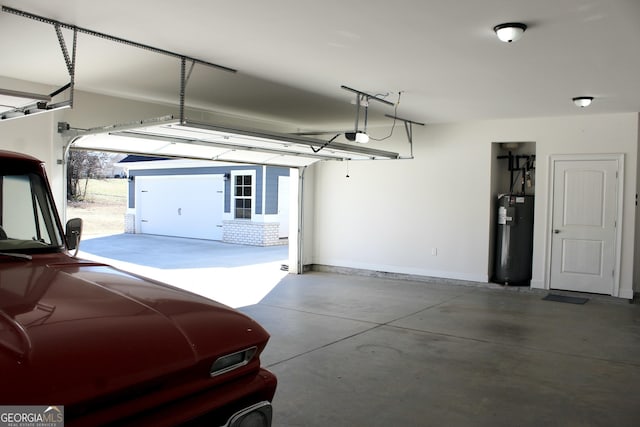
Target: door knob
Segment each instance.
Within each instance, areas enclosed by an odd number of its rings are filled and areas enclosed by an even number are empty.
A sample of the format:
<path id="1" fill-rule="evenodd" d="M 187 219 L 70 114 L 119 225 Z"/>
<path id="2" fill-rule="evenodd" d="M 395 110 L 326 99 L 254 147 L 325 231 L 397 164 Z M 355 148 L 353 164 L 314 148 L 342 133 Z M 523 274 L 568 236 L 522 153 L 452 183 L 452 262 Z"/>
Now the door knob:
<path id="1" fill-rule="evenodd" d="M 554 234 L 559 234 L 560 232 L 560 230 L 558 229 L 554 229 Z"/>

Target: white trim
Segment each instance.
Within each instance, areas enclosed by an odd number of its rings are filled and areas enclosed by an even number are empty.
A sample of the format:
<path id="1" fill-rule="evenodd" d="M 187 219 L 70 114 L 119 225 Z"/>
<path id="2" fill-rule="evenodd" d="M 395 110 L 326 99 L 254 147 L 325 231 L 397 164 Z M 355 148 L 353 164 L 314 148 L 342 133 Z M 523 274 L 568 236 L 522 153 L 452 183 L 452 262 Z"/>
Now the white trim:
<path id="1" fill-rule="evenodd" d="M 131 170 L 135 171 L 165 169 L 188 169 L 208 167 L 237 167 L 241 164 L 235 163 L 203 160 L 181 159 L 173 159 L 169 158 L 165 160 L 142 161 L 134 162 L 117 163 L 118 166 L 128 171 Z"/>
<path id="2" fill-rule="evenodd" d="M 267 166 L 263 165 L 261 169 L 262 175 L 262 195 L 261 199 L 262 209 L 262 214 L 261 214 L 263 222 L 267 222 L 266 206 L 267 194 Z"/>
<path id="3" fill-rule="evenodd" d="M 248 221 L 255 221 L 256 217 L 256 204 L 255 200 L 256 196 L 256 171 L 252 169 L 248 170 L 232 170 L 230 173 L 230 212 L 231 220 Z M 245 176 L 249 174 L 252 178 L 252 182 L 251 187 L 252 187 L 251 196 L 251 219 L 235 218 L 235 176 Z"/>
<path id="4" fill-rule="evenodd" d="M 624 159 L 625 155 L 621 153 L 601 154 L 555 154 L 549 156 L 548 204 L 547 217 L 544 240 L 545 240 L 545 275 L 543 289 L 550 289 L 551 275 L 551 258 L 552 240 L 550 237 L 552 232 L 554 204 L 555 172 L 555 163 L 558 161 L 588 161 L 611 160 L 617 161 L 617 170 L 618 176 L 616 190 L 617 207 L 616 224 L 616 234 L 613 287 L 611 295 L 615 297 L 630 298 L 625 291 L 622 296 L 620 289 L 623 217 L 624 171 Z"/>
<path id="5" fill-rule="evenodd" d="M 290 210 L 289 250 L 289 272 L 293 274 L 302 274 L 304 271 L 304 259 L 305 253 L 303 245 L 307 234 L 312 232 L 304 229 L 305 225 L 304 218 L 304 209 L 305 195 L 304 180 L 307 167 L 290 169 L 291 173 Z"/>
<path id="6" fill-rule="evenodd" d="M 530 287 L 533 289 L 549 289 L 546 286 L 545 280 L 544 279 L 542 280 L 531 280 Z"/>
<path id="7" fill-rule="evenodd" d="M 290 182 L 291 180 L 290 176 L 277 176 L 277 207 L 276 205 L 277 212 L 277 221 L 279 224 L 279 237 L 288 239 L 290 235 L 290 198 L 291 186 Z M 287 193 L 285 198 L 283 193 Z"/>

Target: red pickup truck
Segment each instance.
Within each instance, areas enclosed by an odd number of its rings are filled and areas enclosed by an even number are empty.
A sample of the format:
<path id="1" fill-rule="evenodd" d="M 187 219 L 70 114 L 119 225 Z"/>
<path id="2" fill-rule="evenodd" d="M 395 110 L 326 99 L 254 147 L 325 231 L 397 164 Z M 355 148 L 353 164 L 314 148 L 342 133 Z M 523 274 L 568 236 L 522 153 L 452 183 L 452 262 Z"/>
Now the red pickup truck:
<path id="1" fill-rule="evenodd" d="M 0 405 L 45 405 L 63 409 L 65 426 L 123 425 L 140 426 L 199 426 L 257 427 L 271 425 L 272 411 L 271 403 L 277 384 L 275 376 L 260 366 L 260 355 L 269 340 L 269 334 L 252 319 L 230 308 L 200 296 L 101 264 L 76 258 L 71 252 L 78 247 L 82 224 L 80 219 L 71 219 L 63 229 L 56 212 L 42 161 L 22 154 L 0 151 L 0 379 Z"/>

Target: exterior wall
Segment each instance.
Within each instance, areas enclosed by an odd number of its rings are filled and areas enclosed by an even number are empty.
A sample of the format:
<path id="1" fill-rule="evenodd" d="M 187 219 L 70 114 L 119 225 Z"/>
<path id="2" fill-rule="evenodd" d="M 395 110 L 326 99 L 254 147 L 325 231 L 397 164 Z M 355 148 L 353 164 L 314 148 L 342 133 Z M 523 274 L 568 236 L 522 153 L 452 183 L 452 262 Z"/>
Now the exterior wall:
<path id="1" fill-rule="evenodd" d="M 135 169 L 131 169 L 129 174 L 130 178 L 129 185 L 129 208 L 135 207 L 135 176 L 156 176 L 179 175 L 227 174 L 231 174 L 231 172 L 244 171 L 257 171 L 261 168 L 258 166 L 193 166 L 194 161 L 190 161 L 191 166 L 185 167 L 169 167 L 177 162 L 173 160 L 159 160 L 154 162 L 153 168 Z M 225 195 L 224 212 L 231 213 L 231 195 L 231 180 L 225 181 Z M 262 192 L 262 177 L 260 176 L 256 186 L 257 195 L 261 200 Z M 256 206 L 256 210 L 258 214 L 262 214 L 262 206 Z M 162 167 L 164 165 L 168 166 Z"/>
<path id="2" fill-rule="evenodd" d="M 288 168 L 276 167 L 267 167 L 266 170 L 265 183 L 267 190 L 265 194 L 265 215 L 273 215 L 278 213 L 278 178 L 281 176 L 290 176 L 290 171 Z"/>
<path id="3" fill-rule="evenodd" d="M 288 239 L 279 239 L 278 204 L 278 176 L 290 176 L 289 168 L 233 165 L 216 166 L 197 161 L 158 160 L 133 163 L 129 172 L 129 193 L 128 210 L 125 216 L 125 233 L 136 233 L 136 216 L 135 194 L 136 178 L 145 176 L 198 175 L 209 174 L 216 175 L 225 174 L 230 177 L 224 182 L 224 211 L 226 219 L 223 223 L 223 242 L 262 246 L 287 245 Z M 254 178 L 254 191 L 253 204 L 254 208 L 251 220 L 233 220 L 232 199 L 233 189 L 232 184 L 234 175 L 250 173 Z"/>
<path id="4" fill-rule="evenodd" d="M 127 209 L 125 216 L 124 232 L 128 234 L 135 234 L 136 232 L 136 228 L 135 226 L 136 222 L 136 218 L 135 209 Z"/>

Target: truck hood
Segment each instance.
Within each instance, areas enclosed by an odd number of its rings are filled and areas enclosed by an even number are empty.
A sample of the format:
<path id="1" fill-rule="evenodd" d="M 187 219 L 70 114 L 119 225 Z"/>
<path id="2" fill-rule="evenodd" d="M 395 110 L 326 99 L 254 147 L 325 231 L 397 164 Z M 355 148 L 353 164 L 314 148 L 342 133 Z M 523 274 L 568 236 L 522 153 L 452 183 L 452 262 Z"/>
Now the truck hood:
<path id="1" fill-rule="evenodd" d="M 254 346 L 261 352 L 270 336 L 256 322 L 232 309 L 202 297 L 112 268 L 103 264 L 79 261 L 61 254 L 35 257 L 31 261 L 1 260 L 0 273 L 0 374 L 3 378 L 0 400 L 5 404 L 72 404 L 103 396 L 179 372 L 208 377 L 210 364 L 218 357 Z"/>

